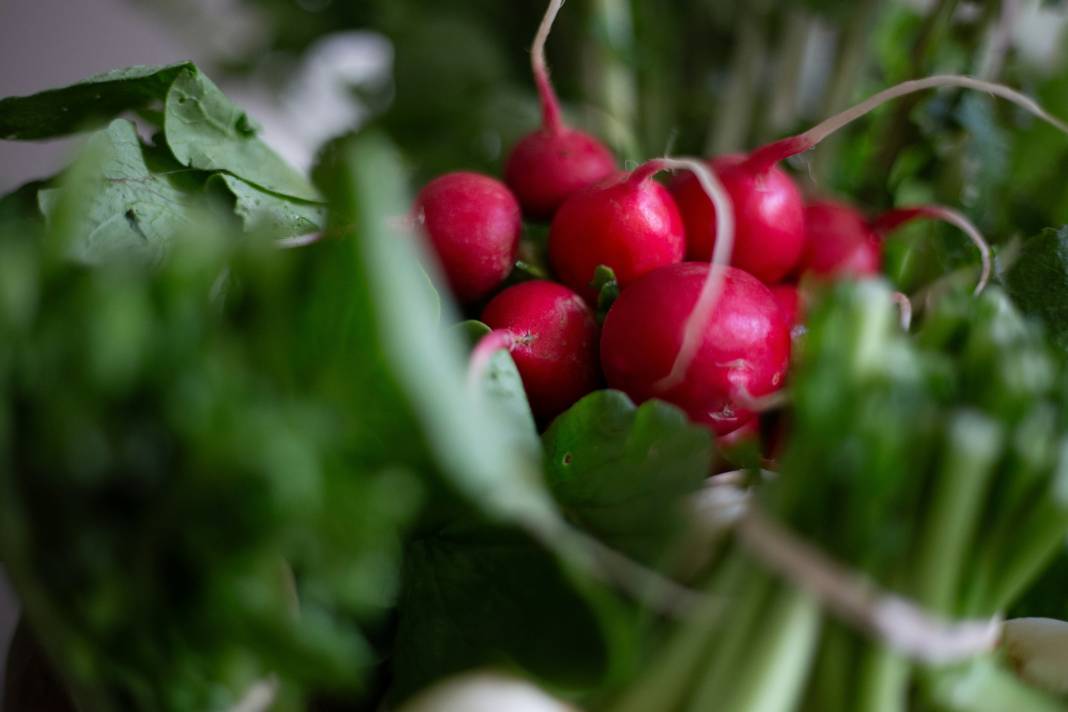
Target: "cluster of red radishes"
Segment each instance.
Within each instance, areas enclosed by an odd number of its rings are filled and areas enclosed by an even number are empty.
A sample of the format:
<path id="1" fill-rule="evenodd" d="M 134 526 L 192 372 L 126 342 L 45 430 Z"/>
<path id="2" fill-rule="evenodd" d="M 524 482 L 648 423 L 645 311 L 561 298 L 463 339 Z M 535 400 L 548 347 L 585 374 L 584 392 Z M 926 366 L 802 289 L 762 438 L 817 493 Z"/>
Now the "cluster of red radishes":
<path id="1" fill-rule="evenodd" d="M 456 298 L 465 305 L 480 303 L 501 286 L 514 268 L 524 219 L 549 222 L 548 258 L 557 281 L 526 281 L 502 290 L 488 301 L 480 316 L 494 331 L 476 348 L 475 361 L 483 363 L 489 351 L 506 347 L 515 360 L 536 417 L 544 424 L 601 384 L 624 391 L 638 403 L 654 397 L 673 403 L 721 437 L 752 423 L 759 404 L 785 384 L 794 328 L 801 318 L 797 280 L 806 274 L 822 280 L 879 274 L 882 264 L 883 234 L 914 217 L 936 217 L 957 225 L 977 243 L 983 258 L 982 288 L 990 268 L 986 243 L 965 218 L 946 208 L 931 206 L 897 209 L 873 221 L 850 205 L 828 200 L 807 201 L 779 161 L 811 148 L 833 132 L 888 100 L 914 91 L 948 85 L 984 90 L 1020 103 L 1047 120 L 1056 121 L 1011 89 L 964 77 L 932 77 L 896 86 L 800 135 L 777 141 L 746 155 L 728 155 L 702 161 L 658 157 L 626 173 L 602 142 L 565 124 L 544 63 L 544 43 L 564 0 L 552 0 L 533 44 L 532 65 L 543 111 L 543 126 L 517 143 L 507 161 L 504 183 L 484 175 L 460 172 L 444 175 L 430 182 L 417 197 L 415 217 L 434 249 Z M 612 269 L 621 291 L 600 327 L 591 306 L 596 303 L 594 274 L 601 265 Z M 667 187 L 653 177 L 661 171 L 685 169 Z"/>

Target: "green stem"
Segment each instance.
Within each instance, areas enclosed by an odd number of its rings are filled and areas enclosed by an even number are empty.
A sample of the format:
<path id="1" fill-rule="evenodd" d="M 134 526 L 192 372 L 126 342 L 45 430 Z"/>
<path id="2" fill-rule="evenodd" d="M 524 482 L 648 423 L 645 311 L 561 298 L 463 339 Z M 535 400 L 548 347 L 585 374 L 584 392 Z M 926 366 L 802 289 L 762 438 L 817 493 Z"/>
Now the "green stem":
<path id="1" fill-rule="evenodd" d="M 721 709 L 731 712 L 788 712 L 797 708 L 804 690 L 804 684 L 814 656 L 819 636 L 821 613 L 817 601 L 807 593 L 786 584 L 776 595 L 774 604 L 758 634 L 757 643 L 741 665 L 738 676 L 732 685 L 733 693 Z"/>
<path id="2" fill-rule="evenodd" d="M 626 60 L 634 43 L 633 25 L 628 0 L 590 0 L 592 35 L 599 40 L 593 43 L 588 54 L 586 77 L 588 92 L 602 112 L 601 133 L 629 160 L 640 160 L 642 156 L 635 129 L 637 116 L 638 94 L 637 82 L 631 67 Z"/>
<path id="3" fill-rule="evenodd" d="M 906 659 L 883 646 L 868 649 L 861 664 L 859 690 L 856 709 L 866 712 L 902 712 L 907 709 L 907 698 L 911 667 Z"/>
<path id="4" fill-rule="evenodd" d="M 919 603 L 945 615 L 953 613 L 956 590 L 967 548 L 971 542 L 982 508 L 983 497 L 993 474 L 1002 439 L 1002 433 L 998 424 L 976 413 L 962 412 L 953 417 L 948 430 L 946 460 L 933 494 L 933 502 L 919 540 L 922 544 L 915 572 L 914 588 Z"/>
<path id="5" fill-rule="evenodd" d="M 738 38 L 731 61 L 730 78 L 720 102 L 721 106 L 730 108 L 717 113 L 717 120 L 707 141 L 706 150 L 714 155 L 743 150 L 753 123 L 752 118 L 757 99 L 756 88 L 760 86 L 760 77 L 766 54 L 766 43 L 762 18 L 757 10 L 750 9 L 744 15 L 738 31 Z"/>

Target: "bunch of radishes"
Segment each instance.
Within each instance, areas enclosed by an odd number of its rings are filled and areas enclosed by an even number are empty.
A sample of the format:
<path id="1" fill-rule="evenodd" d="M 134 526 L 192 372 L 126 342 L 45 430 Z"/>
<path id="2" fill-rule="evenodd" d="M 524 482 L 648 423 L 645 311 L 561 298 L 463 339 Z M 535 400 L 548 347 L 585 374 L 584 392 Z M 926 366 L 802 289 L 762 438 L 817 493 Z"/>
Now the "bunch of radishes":
<path id="1" fill-rule="evenodd" d="M 752 429 L 755 413 L 786 381 L 793 332 L 803 315 L 797 285 L 802 276 L 820 280 L 877 275 L 882 267 L 882 235 L 916 216 L 945 219 L 961 228 L 978 246 L 983 260 L 978 290 L 986 283 L 990 266 L 989 250 L 979 233 L 958 213 L 936 206 L 903 207 L 872 221 L 851 205 L 827 200 L 807 200 L 778 162 L 815 146 L 830 134 L 887 101 L 914 91 L 944 86 L 978 89 L 1009 99 L 1065 130 L 1064 126 L 1030 100 L 1008 88 L 958 76 L 932 77 L 895 86 L 799 135 L 769 144 L 747 155 L 725 155 L 705 161 L 656 158 L 628 172 L 620 170 L 612 153 L 595 137 L 566 126 L 545 65 L 544 44 L 564 0 L 551 0 L 532 47 L 532 65 L 543 113 L 543 126 L 517 143 L 507 161 L 504 183 L 488 176 L 461 172 L 440 176 L 422 189 L 415 206 L 415 219 L 430 241 L 456 298 L 465 305 L 479 304 L 504 284 L 516 262 L 524 219 L 549 222 L 548 259 L 557 281 L 525 281 L 498 292 L 482 309 L 482 320 L 494 330 L 476 348 L 473 363 L 484 363 L 488 353 L 502 347 L 512 352 L 535 416 L 544 424 L 602 383 L 625 392 L 638 403 L 654 397 L 673 403 L 720 436 Z M 595 273 L 601 265 L 612 269 L 620 291 L 600 326 L 591 305 L 596 305 Z M 666 187 L 654 178 L 660 171 L 685 169 Z"/>

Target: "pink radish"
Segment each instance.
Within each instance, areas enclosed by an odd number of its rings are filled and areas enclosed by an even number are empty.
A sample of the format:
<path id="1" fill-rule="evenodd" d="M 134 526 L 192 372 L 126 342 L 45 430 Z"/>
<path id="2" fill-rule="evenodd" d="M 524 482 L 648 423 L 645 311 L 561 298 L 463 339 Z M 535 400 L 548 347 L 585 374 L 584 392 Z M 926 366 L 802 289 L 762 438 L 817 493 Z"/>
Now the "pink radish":
<path id="1" fill-rule="evenodd" d="M 489 302 L 482 313 L 482 320 L 494 330 L 476 346 L 472 361 L 472 371 L 479 372 L 492 351 L 504 348 L 510 351 L 521 377 L 532 409 L 537 419 L 544 423 L 557 415 L 598 386 L 600 380 L 597 361 L 597 325 L 592 311 L 576 293 L 561 285 L 546 281 L 529 281 L 507 288 Z"/>
<path id="2" fill-rule="evenodd" d="M 801 262 L 801 270 L 821 277 L 856 276 L 868 276 L 880 274 L 882 266 L 882 244 L 867 219 L 860 211 L 845 203 L 823 200 L 809 203 L 805 208 L 806 243 Z"/>
<path id="3" fill-rule="evenodd" d="M 532 69 L 542 108 L 543 124 L 541 128 L 525 137 L 514 147 L 505 167 L 506 181 L 517 196 L 525 214 L 532 219 L 549 219 L 568 197 L 613 175 L 617 169 L 615 159 L 611 152 L 594 137 L 564 125 L 559 104 L 549 76 L 545 58 L 545 45 L 553 23 L 565 0 L 552 0 L 537 32 L 532 49 Z"/>
<path id="4" fill-rule="evenodd" d="M 769 284 L 782 279 L 796 267 L 804 244 L 803 200 L 799 190 L 791 178 L 773 163 L 757 162 L 740 155 L 730 155 L 713 159 L 710 163 L 729 194 L 734 208 L 736 229 L 732 263 Z M 704 261 L 710 258 L 716 240 L 715 209 L 692 175 L 682 175 L 673 182 L 672 189 L 685 223 L 687 236 L 687 259 Z"/>
<path id="5" fill-rule="evenodd" d="M 439 260 L 449 284 L 460 302 L 469 303 L 485 296 L 501 284 L 511 271 L 515 263 L 522 226 L 520 208 L 516 200 L 506 186 L 493 178 L 475 173 L 457 172 L 440 176 L 426 185 L 417 197 L 414 210 L 416 222 L 426 234 Z"/>
<path id="6" fill-rule="evenodd" d="M 659 267 L 680 262 L 684 256 L 685 234 L 682 221 L 674 201 L 666 188 L 651 177 L 664 167 L 657 161 L 650 161 L 629 174 L 621 174 L 570 197 L 557 212 L 550 229 L 549 260 L 557 277 L 592 302 L 595 298 L 590 285 L 597 267 L 603 265 L 612 268 L 619 284 L 623 289 L 637 278 Z"/>
<path id="7" fill-rule="evenodd" d="M 800 269 L 805 273 L 825 278 L 862 277 L 879 274 L 882 266 L 883 241 L 887 233 L 906 223 L 919 218 L 937 219 L 952 224 L 966 234 L 980 252 L 981 270 L 975 293 L 982 292 L 989 280 L 992 265 L 989 247 L 977 228 L 961 214 L 949 208 L 933 205 L 912 206 L 892 209 L 871 222 L 856 209 L 843 203 L 823 200 L 810 203 L 806 208 L 806 245 Z"/>
<path id="8" fill-rule="evenodd" d="M 771 286 L 770 291 L 778 306 L 781 315 L 792 336 L 796 336 L 799 328 L 802 324 L 804 319 L 804 311 L 800 291 L 797 285 L 792 283 L 784 283 Z"/>
<path id="9" fill-rule="evenodd" d="M 773 295 L 758 279 L 739 269 L 688 262 L 657 269 L 625 289 L 609 311 L 603 327 L 601 342 L 601 361 L 608 384 L 629 394 L 637 403 L 656 397 L 678 405 L 696 422 L 703 423 L 718 435 L 725 435 L 745 424 L 754 416 L 743 404 L 776 391 L 783 384 L 790 355 L 790 335 Z M 718 295 L 708 316 L 699 323 L 698 340 L 681 379 L 670 378 L 685 348 L 688 325 L 698 307 L 706 282 L 719 283 Z M 719 279 L 710 279 L 711 273 L 719 273 Z"/>

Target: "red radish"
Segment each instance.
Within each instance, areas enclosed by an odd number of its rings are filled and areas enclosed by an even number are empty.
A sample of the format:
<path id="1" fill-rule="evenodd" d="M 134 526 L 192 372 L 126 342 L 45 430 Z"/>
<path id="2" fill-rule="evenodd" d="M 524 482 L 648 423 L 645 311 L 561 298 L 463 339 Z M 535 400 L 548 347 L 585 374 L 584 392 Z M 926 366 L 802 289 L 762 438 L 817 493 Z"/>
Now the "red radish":
<path id="1" fill-rule="evenodd" d="M 777 391 L 784 381 L 790 355 L 790 335 L 771 291 L 756 278 L 737 268 L 688 262 L 657 269 L 625 289 L 609 311 L 603 327 L 601 342 L 601 362 L 609 385 L 627 393 L 637 402 L 659 397 L 684 409 L 695 422 L 703 423 L 718 435 L 728 434 L 754 417 L 744 404 Z M 695 319 L 702 311 L 699 303 L 708 283 L 719 283 L 719 292 L 707 317 Z M 686 338 L 694 323 L 699 327 L 692 355 L 687 354 Z M 672 376 L 682 361 L 682 379 Z"/>
<path id="2" fill-rule="evenodd" d="M 686 234 L 676 204 L 665 187 L 651 178 L 660 167 L 648 163 L 629 174 L 622 174 L 569 198 L 556 214 L 551 226 L 548 246 L 550 262 L 557 277 L 591 301 L 595 298 L 590 285 L 597 267 L 603 265 L 612 268 L 622 289 L 639 277 L 659 267 L 680 262 L 684 255 Z"/>
<path id="3" fill-rule="evenodd" d="M 805 208 L 806 243 L 801 265 L 802 271 L 822 277 L 853 276 L 860 277 L 880 274 L 882 266 L 882 246 L 879 238 L 864 215 L 858 210 L 844 203 L 824 200 L 809 203 Z"/>
<path id="4" fill-rule="evenodd" d="M 770 290 L 778 306 L 783 319 L 792 336 L 796 336 L 798 328 L 803 326 L 804 314 L 801 301 L 800 290 L 796 284 L 787 283 L 771 286 Z"/>
<path id="5" fill-rule="evenodd" d="M 486 295 L 501 284 L 511 271 L 516 259 L 522 225 L 519 205 L 507 187 L 493 178 L 476 173 L 456 172 L 438 177 L 425 186 L 418 196 L 415 205 L 415 218 L 426 234 L 438 257 L 447 279 L 458 300 L 463 303 L 470 303 Z"/>
<path id="6" fill-rule="evenodd" d="M 482 320 L 494 330 L 479 343 L 472 358 L 472 372 L 479 373 L 491 353 L 502 348 L 509 350 L 519 371 L 534 414 L 542 422 L 548 421 L 598 386 L 599 378 L 597 359 L 597 325 L 592 311 L 578 295 L 564 286 L 546 281 L 529 281 L 507 288 L 491 300 L 482 313 Z"/>
<path id="7" fill-rule="evenodd" d="M 736 230 L 732 264 L 771 284 L 781 279 L 796 267 L 804 245 L 803 199 L 799 190 L 791 178 L 773 163 L 754 162 L 741 155 L 730 155 L 713 159 L 710 163 L 729 194 L 734 210 Z M 692 175 L 682 175 L 673 182 L 672 189 L 686 226 L 688 259 L 704 261 L 710 259 L 716 239 L 715 209 Z"/>
<path id="8" fill-rule="evenodd" d="M 550 219 L 568 197 L 613 175 L 617 169 L 615 158 L 610 151 L 594 137 L 566 126 L 563 121 L 558 99 L 549 78 L 544 52 L 545 44 L 554 21 L 565 0 L 552 0 L 537 32 L 532 49 L 532 69 L 542 108 L 543 124 L 541 128 L 525 137 L 514 148 L 505 166 L 506 182 L 516 194 L 525 214 L 534 219 Z"/>
<path id="9" fill-rule="evenodd" d="M 868 221 L 864 215 L 851 206 L 836 201 L 815 201 L 806 206 L 806 245 L 801 264 L 802 272 L 820 277 L 861 277 L 875 275 L 881 271 L 883 239 L 887 233 L 906 223 L 918 218 L 938 219 L 952 224 L 966 234 L 980 251 L 981 273 L 975 291 L 976 295 L 982 291 L 989 280 L 992 265 L 989 247 L 977 228 L 961 214 L 944 206 L 928 205 L 904 207 L 891 210 L 873 221 Z"/>

